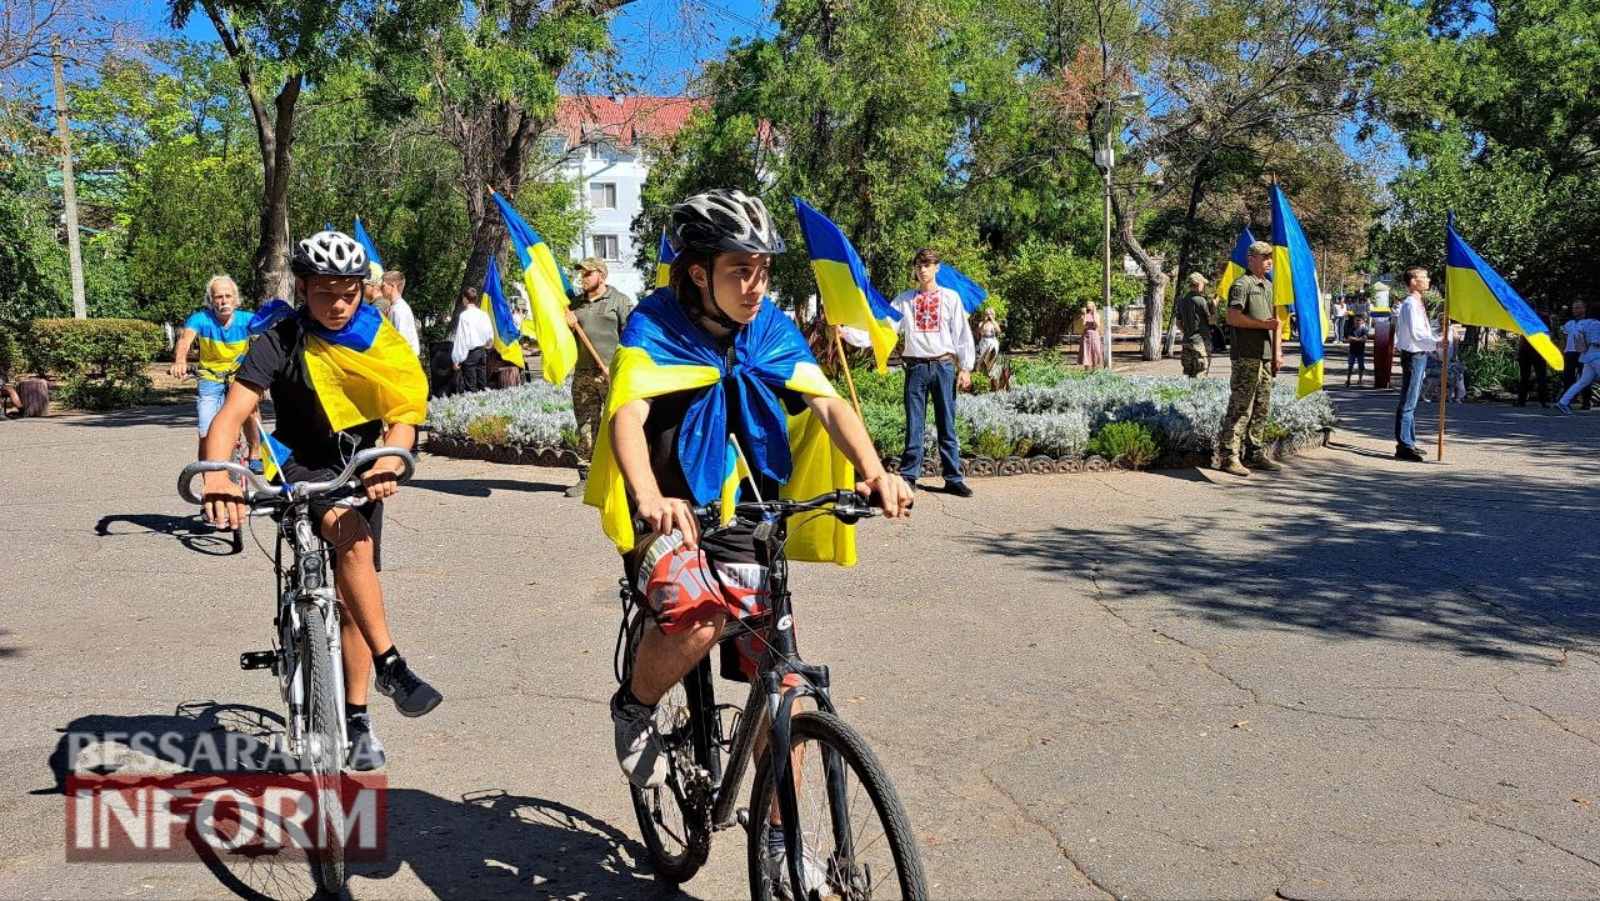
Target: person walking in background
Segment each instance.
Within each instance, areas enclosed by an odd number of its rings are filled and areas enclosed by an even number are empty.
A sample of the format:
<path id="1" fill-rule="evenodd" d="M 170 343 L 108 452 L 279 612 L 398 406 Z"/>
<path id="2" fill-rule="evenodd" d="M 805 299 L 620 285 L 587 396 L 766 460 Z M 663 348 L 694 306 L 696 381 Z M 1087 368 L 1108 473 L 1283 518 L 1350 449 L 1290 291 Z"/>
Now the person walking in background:
<path id="1" fill-rule="evenodd" d="M 1357 387 L 1363 383 L 1366 373 L 1366 348 L 1370 330 L 1364 315 L 1357 315 L 1345 334 L 1348 345 L 1346 386 L 1350 387 L 1353 374 Z"/>
<path id="2" fill-rule="evenodd" d="M 493 325 L 487 313 L 482 310 L 475 290 L 467 287 L 460 296 L 458 316 L 452 339 L 451 361 L 456 374 L 458 391 L 473 392 L 487 390 L 487 377 L 486 368 L 488 349 L 492 346 L 494 334 Z"/>
<path id="3" fill-rule="evenodd" d="M 1227 321 L 1234 330 L 1229 400 L 1218 441 L 1221 471 L 1238 476 L 1249 476 L 1252 469 L 1277 472 L 1282 467 L 1266 456 L 1265 431 L 1269 419 L 1272 381 L 1282 364 L 1279 321 L 1273 302 L 1271 285 L 1266 277 L 1272 266 L 1273 245 L 1258 240 L 1248 248 L 1246 264 L 1248 271 L 1234 281 L 1229 290 Z M 1244 460 L 1239 455 L 1241 440 L 1244 445 Z"/>
<path id="4" fill-rule="evenodd" d="M 919 287 L 900 293 L 892 303 L 902 316 L 897 327 L 904 342 L 901 355 L 905 368 L 904 404 L 906 416 L 906 442 L 901 461 L 901 475 L 914 486 L 923 466 L 927 400 L 932 396 L 945 491 L 961 497 L 971 497 L 973 492 L 963 478 L 955 413 L 955 392 L 970 388 L 970 373 L 975 363 L 975 346 L 966 311 L 957 293 L 936 283 L 941 258 L 930 247 L 916 251 L 912 267 Z"/>
<path id="5" fill-rule="evenodd" d="M 1548 408 L 1548 367 L 1542 356 L 1533 346 L 1525 335 L 1519 335 L 1517 351 L 1519 372 L 1517 401 L 1515 405 L 1519 407 L 1526 406 L 1531 381 L 1537 380 L 1539 402 L 1541 407 Z"/>
<path id="6" fill-rule="evenodd" d="M 1207 373 L 1209 366 L 1209 356 L 1206 343 L 1213 314 L 1211 304 L 1204 293 L 1208 283 L 1204 276 L 1196 272 L 1188 276 L 1189 292 L 1179 300 L 1174 312 L 1182 334 L 1181 356 L 1182 370 L 1187 377 L 1195 378 Z"/>
<path id="7" fill-rule="evenodd" d="M 1577 356 L 1581 371 L 1557 403 L 1557 408 L 1562 414 L 1572 415 L 1571 403 L 1581 395 L 1586 396 L 1596 382 L 1600 380 L 1600 321 L 1585 313 L 1584 317 L 1568 324 L 1568 346 Z"/>
<path id="8" fill-rule="evenodd" d="M 1422 296 L 1430 286 L 1429 273 L 1421 267 L 1412 267 L 1405 272 L 1409 292 L 1395 313 L 1395 351 L 1401 355 L 1402 383 L 1395 419 L 1396 459 L 1412 462 L 1424 462 L 1425 458 L 1416 445 L 1415 430 L 1415 411 L 1422 393 L 1428 356 L 1438 345 L 1439 341 L 1428 315 Z"/>
<path id="9" fill-rule="evenodd" d="M 1094 369 L 1106 366 L 1105 358 L 1095 302 L 1091 301 L 1086 305 L 1083 314 L 1083 324 L 1080 342 L 1079 364 L 1086 368 Z"/>
<path id="10" fill-rule="evenodd" d="M 1582 370 L 1579 327 L 1588 317 L 1587 304 L 1582 300 L 1574 300 L 1570 308 L 1571 318 L 1562 327 L 1565 336 L 1564 365 L 1562 376 L 1563 389 L 1569 389 L 1580 378 Z M 1592 406 L 1595 391 L 1591 388 L 1581 393 L 1583 410 L 1589 410 Z"/>

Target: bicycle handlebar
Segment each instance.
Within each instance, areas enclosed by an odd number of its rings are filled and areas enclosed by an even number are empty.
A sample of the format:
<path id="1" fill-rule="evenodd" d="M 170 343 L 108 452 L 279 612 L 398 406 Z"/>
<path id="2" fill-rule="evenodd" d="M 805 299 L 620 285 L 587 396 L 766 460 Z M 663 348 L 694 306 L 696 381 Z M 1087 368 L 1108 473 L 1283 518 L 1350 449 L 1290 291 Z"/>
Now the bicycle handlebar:
<path id="1" fill-rule="evenodd" d="M 827 512 L 849 525 L 862 519 L 879 515 L 880 496 L 876 492 L 868 499 L 851 490 L 837 490 L 822 494 L 808 500 L 776 500 L 760 502 L 743 502 L 735 505 L 733 519 L 756 522 L 771 514 L 786 518 L 800 513 L 827 508 Z M 722 529 L 720 503 L 715 502 L 690 508 L 704 534 Z M 637 516 L 633 523 L 637 534 L 652 532 L 652 525 Z"/>
<path id="2" fill-rule="evenodd" d="M 357 471 L 385 457 L 399 457 L 404 465 L 397 481 L 404 483 L 415 473 L 415 458 L 411 452 L 395 447 L 373 447 L 356 453 L 337 477 L 324 481 L 308 481 L 273 485 L 243 465 L 225 461 L 198 461 L 185 467 L 179 475 L 178 492 L 186 501 L 199 505 L 203 500 L 194 494 L 192 484 L 195 476 L 214 471 L 225 471 L 239 478 L 244 487 L 246 503 L 253 505 L 264 499 L 291 501 L 304 501 L 343 488 L 359 487 L 360 483 L 354 476 Z"/>

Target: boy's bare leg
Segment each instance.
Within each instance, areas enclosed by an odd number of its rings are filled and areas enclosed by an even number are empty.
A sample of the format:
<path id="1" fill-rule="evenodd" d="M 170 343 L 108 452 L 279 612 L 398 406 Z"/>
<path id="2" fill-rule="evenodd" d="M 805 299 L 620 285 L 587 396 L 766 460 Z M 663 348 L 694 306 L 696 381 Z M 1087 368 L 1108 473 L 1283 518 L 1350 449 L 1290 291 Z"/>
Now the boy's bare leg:
<path id="1" fill-rule="evenodd" d="M 336 588 L 372 655 L 381 655 L 393 646 L 387 623 L 383 603 L 381 585 L 375 568 L 372 537 L 366 518 L 351 508 L 336 508 L 327 512 L 322 519 L 322 534 L 333 546 L 333 552 L 337 557 L 335 572 Z M 346 647 L 361 647 L 354 642 L 346 642 Z"/>
<path id="2" fill-rule="evenodd" d="M 700 662 L 715 644 L 729 618 L 726 612 L 718 611 L 698 619 L 691 627 L 669 635 L 647 624 L 636 653 L 630 688 L 634 696 L 644 704 L 653 705 Z"/>

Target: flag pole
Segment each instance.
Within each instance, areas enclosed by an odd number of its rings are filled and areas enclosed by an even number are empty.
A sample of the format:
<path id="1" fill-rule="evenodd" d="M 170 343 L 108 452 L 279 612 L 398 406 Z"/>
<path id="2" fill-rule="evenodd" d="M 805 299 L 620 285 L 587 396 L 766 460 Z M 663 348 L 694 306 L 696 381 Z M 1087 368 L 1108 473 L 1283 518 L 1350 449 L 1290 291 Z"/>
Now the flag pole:
<path id="1" fill-rule="evenodd" d="M 853 405 L 858 416 L 863 416 L 862 410 L 850 366 L 846 357 L 839 326 L 832 324 L 831 328 L 836 351 L 850 392 Z"/>

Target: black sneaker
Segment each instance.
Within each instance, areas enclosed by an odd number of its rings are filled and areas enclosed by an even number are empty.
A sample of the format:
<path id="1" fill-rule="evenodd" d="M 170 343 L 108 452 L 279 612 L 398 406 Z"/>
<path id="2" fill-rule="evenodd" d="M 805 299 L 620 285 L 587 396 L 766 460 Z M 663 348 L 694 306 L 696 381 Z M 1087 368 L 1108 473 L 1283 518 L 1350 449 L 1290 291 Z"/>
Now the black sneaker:
<path id="1" fill-rule="evenodd" d="M 971 498 L 975 492 L 963 481 L 946 481 L 945 486 L 946 492 L 953 495 L 964 498 Z"/>
<path id="2" fill-rule="evenodd" d="M 396 658 L 388 667 L 379 671 L 375 680 L 375 686 L 380 693 L 393 700 L 398 711 L 406 717 L 420 717 L 437 707 L 442 700 L 442 696 L 437 690 L 414 674 L 403 658 Z"/>
<path id="3" fill-rule="evenodd" d="M 346 727 L 349 746 L 346 761 L 346 768 L 359 772 L 371 771 L 384 767 L 386 763 L 386 756 L 383 746 L 373 730 L 369 713 L 363 712 L 347 717 Z"/>

